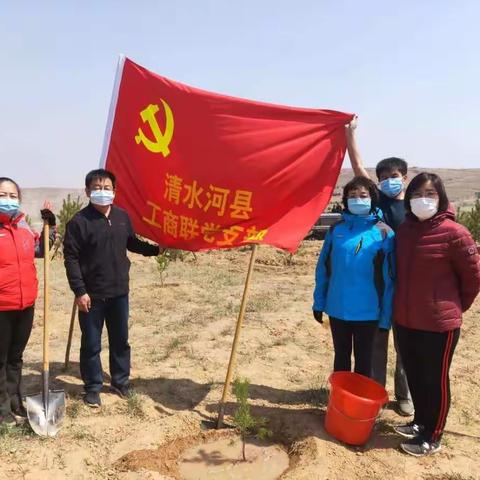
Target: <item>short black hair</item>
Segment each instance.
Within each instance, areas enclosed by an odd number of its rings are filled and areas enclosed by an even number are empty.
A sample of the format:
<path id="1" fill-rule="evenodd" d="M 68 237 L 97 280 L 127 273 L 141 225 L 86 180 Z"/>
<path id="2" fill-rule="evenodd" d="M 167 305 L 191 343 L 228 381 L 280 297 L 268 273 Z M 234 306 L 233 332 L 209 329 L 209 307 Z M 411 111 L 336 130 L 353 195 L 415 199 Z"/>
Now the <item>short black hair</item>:
<path id="1" fill-rule="evenodd" d="M 368 190 L 371 200 L 371 208 L 370 213 L 374 213 L 377 209 L 379 205 L 379 196 L 378 189 L 374 182 L 370 179 L 366 177 L 360 176 L 355 177 L 344 186 L 343 193 L 342 202 L 345 210 L 348 210 L 348 193 L 352 190 L 362 187 Z"/>
<path id="2" fill-rule="evenodd" d="M 377 179 L 379 179 L 382 173 L 387 172 L 389 173 L 397 169 L 403 176 L 407 175 L 408 171 L 408 163 L 403 159 L 396 157 L 390 157 L 382 160 L 378 163 L 376 167 L 376 171 Z"/>
<path id="3" fill-rule="evenodd" d="M 22 195 L 21 194 L 21 190 L 17 182 L 16 182 L 12 179 L 8 177 L 0 177 L 0 184 L 5 182 L 9 182 L 13 184 L 16 188 L 18 195 L 20 202 L 21 200 Z"/>
<path id="4" fill-rule="evenodd" d="M 86 188 L 89 188 L 91 184 L 94 180 L 101 179 L 110 179 L 114 189 L 116 185 L 116 179 L 115 175 L 111 172 L 107 170 L 103 169 L 97 169 L 91 171 L 86 175 L 85 180 L 85 184 Z"/>
<path id="5" fill-rule="evenodd" d="M 405 207 L 408 213 L 412 213 L 411 206 L 411 199 L 414 192 L 423 186 L 426 182 L 431 181 L 439 197 L 438 213 L 447 211 L 450 202 L 447 195 L 444 183 L 438 175 L 434 173 L 422 172 L 413 178 L 407 188 L 404 201 L 405 203 Z"/>

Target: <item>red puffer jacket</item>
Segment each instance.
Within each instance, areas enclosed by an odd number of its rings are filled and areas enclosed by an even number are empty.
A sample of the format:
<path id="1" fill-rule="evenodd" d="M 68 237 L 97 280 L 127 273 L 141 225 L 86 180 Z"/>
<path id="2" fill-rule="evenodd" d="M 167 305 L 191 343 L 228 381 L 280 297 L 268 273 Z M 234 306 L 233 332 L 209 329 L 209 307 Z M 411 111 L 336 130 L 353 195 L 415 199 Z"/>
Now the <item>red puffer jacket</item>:
<path id="1" fill-rule="evenodd" d="M 472 304 L 480 290 L 480 258 L 476 245 L 467 229 L 454 221 L 455 216 L 452 210 L 438 214 L 430 220 L 420 222 L 412 214 L 400 227 L 396 235 L 397 280 L 394 304 L 394 321 L 404 327 L 421 330 L 441 332 L 457 328 L 461 325 L 462 315 Z"/>
<path id="2" fill-rule="evenodd" d="M 39 237 L 31 231 L 23 213 L 13 219 L 0 213 L 0 311 L 22 310 L 33 305 L 37 296 L 38 284 L 34 259 L 35 255 L 41 256 Z"/>

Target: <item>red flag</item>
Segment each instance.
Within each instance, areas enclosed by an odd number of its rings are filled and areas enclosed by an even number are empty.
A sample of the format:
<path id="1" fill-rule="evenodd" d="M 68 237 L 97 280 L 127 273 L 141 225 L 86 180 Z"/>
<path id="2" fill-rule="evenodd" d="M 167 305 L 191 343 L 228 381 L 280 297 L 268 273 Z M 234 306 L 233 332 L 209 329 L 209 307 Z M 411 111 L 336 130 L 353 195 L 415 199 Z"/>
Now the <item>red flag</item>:
<path id="1" fill-rule="evenodd" d="M 346 148 L 344 126 L 353 115 L 334 111 L 287 107 L 235 98 L 204 91 L 178 83 L 155 74 L 127 59 L 122 59 L 119 65 L 105 141 L 102 164 L 117 176 L 116 204 L 126 209 L 130 215 L 136 232 L 165 246 L 187 250 L 227 248 L 253 243 L 265 243 L 293 252 L 329 202 L 340 171 Z"/>

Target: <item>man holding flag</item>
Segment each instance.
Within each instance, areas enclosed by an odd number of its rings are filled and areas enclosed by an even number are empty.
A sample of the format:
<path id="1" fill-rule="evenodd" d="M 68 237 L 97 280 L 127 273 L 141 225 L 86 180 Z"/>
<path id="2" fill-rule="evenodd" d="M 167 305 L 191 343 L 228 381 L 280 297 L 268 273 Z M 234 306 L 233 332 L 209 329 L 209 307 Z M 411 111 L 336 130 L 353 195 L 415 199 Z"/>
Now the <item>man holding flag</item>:
<path id="1" fill-rule="evenodd" d="M 130 372 L 130 346 L 128 342 L 129 292 L 129 273 L 130 263 L 126 250 L 146 256 L 155 256 L 159 254 L 159 247 L 138 239 L 135 234 L 126 211 L 112 204 L 115 195 L 116 179 L 112 172 L 102 169 L 89 172 L 85 179 L 86 193 L 90 201 L 88 205 L 74 216 L 67 225 L 64 241 L 64 254 L 66 271 L 70 287 L 74 293 L 79 310 L 79 318 L 81 330 L 80 370 L 85 390 L 84 402 L 89 406 L 96 408 L 101 406 L 100 394 L 103 384 L 103 372 L 100 358 L 102 329 L 105 322 L 108 331 L 111 389 L 124 398 L 130 394 L 129 376 Z"/>

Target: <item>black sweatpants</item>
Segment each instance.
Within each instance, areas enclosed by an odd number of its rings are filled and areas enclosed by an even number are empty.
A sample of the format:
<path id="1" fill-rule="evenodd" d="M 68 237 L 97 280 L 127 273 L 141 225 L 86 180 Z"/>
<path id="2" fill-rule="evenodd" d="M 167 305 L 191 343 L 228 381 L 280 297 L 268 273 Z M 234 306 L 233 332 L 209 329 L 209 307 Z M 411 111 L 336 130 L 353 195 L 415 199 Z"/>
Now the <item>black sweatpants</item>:
<path id="1" fill-rule="evenodd" d="M 352 345 L 354 354 L 355 363 L 354 372 L 371 378 L 373 351 L 375 336 L 378 325 L 378 321 L 346 321 L 330 317 L 330 324 L 335 354 L 334 359 L 334 371 L 351 371 L 351 363 Z"/>
<path id="2" fill-rule="evenodd" d="M 33 323 L 34 311 L 33 306 L 24 310 L 6 311 L 0 311 L 0 416 L 7 415 L 21 406 L 21 378 L 23 362 L 23 354 L 31 333 Z"/>
<path id="3" fill-rule="evenodd" d="M 378 329 L 376 333 L 373 350 L 372 371 L 372 378 L 385 387 L 387 376 L 388 352 L 389 335 L 390 331 L 382 330 Z M 405 371 L 399 351 L 395 325 L 392 329 L 394 344 L 396 355 L 394 379 L 394 386 L 395 398 L 397 401 L 404 400 L 411 400 L 411 396 L 409 390 Z"/>
<path id="4" fill-rule="evenodd" d="M 424 427 L 423 436 L 426 441 L 433 442 L 440 441 L 442 436 L 450 406 L 450 387 L 449 372 L 454 351 L 460 335 L 460 328 L 444 332 L 435 332 L 416 330 L 397 325 L 397 339 L 415 410 L 414 422 Z"/>

